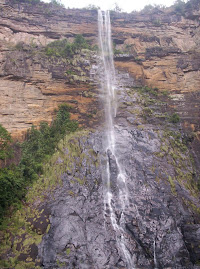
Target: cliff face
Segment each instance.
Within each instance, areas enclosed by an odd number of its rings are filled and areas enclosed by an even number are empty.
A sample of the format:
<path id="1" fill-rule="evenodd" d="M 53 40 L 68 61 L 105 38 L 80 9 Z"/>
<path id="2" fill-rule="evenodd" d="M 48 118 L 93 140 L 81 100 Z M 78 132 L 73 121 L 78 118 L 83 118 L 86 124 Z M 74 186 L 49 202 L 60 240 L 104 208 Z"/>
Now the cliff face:
<path id="1" fill-rule="evenodd" d="M 196 170 L 187 146 L 192 138 L 183 136 L 181 125 L 169 122 L 170 114 L 177 110 L 181 117 L 183 126 L 193 130 L 198 135 L 199 129 L 199 76 L 199 58 L 198 54 L 199 36 L 198 9 L 193 9 L 184 17 L 176 14 L 171 10 L 132 14 L 116 13 L 111 14 L 112 33 L 115 45 L 116 85 L 118 104 L 117 114 L 114 120 L 116 140 L 116 155 L 122 164 L 127 177 L 126 181 L 130 204 L 122 214 L 118 202 L 121 189 L 118 180 L 119 171 L 116 157 L 104 150 L 104 133 L 102 126 L 66 136 L 58 145 L 55 154 L 43 165 L 43 175 L 29 187 L 25 201 L 20 209 L 13 215 L 5 231 L 0 233 L 0 267 L 5 268 L 98 268 L 130 268 L 123 251 L 119 244 L 122 235 L 113 226 L 110 209 L 104 200 L 108 187 L 102 179 L 102 171 L 106 170 L 105 161 L 109 161 L 109 171 L 111 180 L 109 188 L 113 195 L 113 213 L 117 222 L 121 223 L 123 215 L 123 242 L 136 268 L 197 269 L 200 260 L 199 235 L 199 189 Z M 1 59 L 0 77 L 1 107 L 0 122 L 16 137 L 20 137 L 33 124 L 37 124 L 42 120 L 52 121 L 54 110 L 61 103 L 66 102 L 72 105 L 72 116 L 83 125 L 91 126 L 98 121 L 101 115 L 101 109 L 97 100 L 99 80 L 103 78 L 101 65 L 96 52 L 90 49 L 84 49 L 69 57 L 49 53 L 45 46 L 56 40 L 66 38 L 72 42 L 77 34 L 82 34 L 92 46 L 97 43 L 97 11 L 75 10 L 66 10 L 60 7 L 40 3 L 36 5 L 28 4 L 18 4 L 8 1 L 1 5 L 0 31 Z M 193 144 L 198 142 L 198 136 Z"/>
<path id="2" fill-rule="evenodd" d="M 129 61 L 125 63 L 117 61 L 117 66 L 121 67 L 125 67 L 137 78 L 139 78 L 146 84 L 153 87 L 157 87 L 162 90 L 179 91 L 185 92 L 198 91 L 200 85 L 199 72 L 200 65 L 199 36 L 200 33 L 198 16 L 192 20 L 173 13 L 172 11 L 162 11 L 156 9 L 150 13 L 142 14 L 128 14 L 119 16 L 119 18 L 113 15 L 113 36 L 118 48 L 131 54 L 133 54 L 135 60 Z"/>
<path id="3" fill-rule="evenodd" d="M 1 51 L 0 68 L 1 116 L 0 122 L 11 132 L 14 137 L 19 137 L 33 124 L 38 125 L 40 121 L 46 121 L 50 122 L 54 113 L 54 109 L 61 103 L 66 102 L 72 105 L 73 109 L 73 118 L 79 120 L 80 123 L 85 123 L 90 124 L 90 117 L 96 106 L 93 96 L 94 83 L 90 79 L 90 71 L 92 63 L 95 62 L 93 53 L 87 50 L 78 54 L 71 59 L 64 59 L 61 57 L 49 57 L 45 54 L 44 47 L 49 43 L 58 39 L 68 38 L 72 40 L 78 33 L 88 37 L 92 41 L 97 38 L 96 12 L 91 11 L 66 10 L 58 6 L 41 3 L 36 5 L 22 4 L 15 4 L 11 1 L 6 4 L 1 4 L 0 35 L 0 43 Z"/>
<path id="4" fill-rule="evenodd" d="M 116 157 L 109 152 L 104 150 L 105 133 L 101 129 L 81 131 L 67 136 L 59 142 L 55 153 L 43 167 L 43 175 L 30 187 L 24 205 L 11 218 L 10 223 L 5 232 L 0 234 L 2 240 L 0 248 L 1 267 L 20 269 L 30 268 L 97 269 L 123 268 L 132 269 L 119 243 L 123 236 L 124 247 L 128 252 L 134 268 L 143 269 L 151 269 L 155 268 L 164 269 L 199 269 L 198 265 L 200 260 L 199 233 L 200 228 L 199 221 L 199 192 L 195 176 L 196 172 L 187 148 L 182 141 L 180 132 L 162 116 L 157 118 L 162 109 L 162 103 L 150 93 L 143 95 L 126 73 L 117 73 L 119 105 L 115 120 L 116 154 L 126 174 L 127 193 L 130 205 L 121 214 L 119 194 L 121 190 L 118 180 L 118 168 Z M 110 187 L 113 195 L 112 200 L 113 213 L 118 223 L 123 219 L 123 233 L 114 229 L 110 214 L 110 209 L 105 197 L 108 183 L 103 180 L 102 171 L 106 171 L 105 162 L 109 159 L 109 172 L 111 176 Z M 151 109 L 144 105 L 147 101 L 151 103 Z"/>
<path id="5" fill-rule="evenodd" d="M 113 39 L 116 45 L 116 67 L 128 71 L 136 80 L 145 85 L 152 87 L 156 87 L 163 91 L 169 91 L 171 99 L 170 106 L 177 110 L 182 120 L 182 125 L 186 132 L 196 132 L 196 139 L 193 146 L 200 152 L 198 144 L 200 140 L 200 111 L 199 107 L 200 97 L 200 49 L 200 30 L 199 23 L 200 11 L 199 4 L 196 3 L 194 6 L 191 6 L 181 15 L 175 12 L 172 7 L 164 11 L 159 9 L 155 9 L 151 11 L 143 13 L 123 14 L 112 14 L 113 35 Z"/>
<path id="6" fill-rule="evenodd" d="M 94 99 L 96 86 L 91 78 L 91 66 L 97 61 L 92 53 L 83 53 L 70 62 L 59 58 L 49 58 L 44 55 L 42 48 L 54 40 L 66 38 L 72 41 L 76 34 L 83 34 L 91 44 L 97 44 L 97 14 L 95 10 L 67 10 L 58 6 L 41 3 L 35 5 L 26 3 L 18 4 L 7 0 L 1 7 L 0 31 L 1 59 L 1 82 L 0 86 L 1 96 L 1 122 L 14 136 L 22 134 L 32 124 L 37 124 L 42 120 L 51 121 L 54 110 L 60 102 L 70 102 L 75 108 L 73 117 L 83 123 L 88 124 L 95 115 L 90 116 L 97 106 Z M 116 46 L 116 52 L 115 63 L 117 68 L 125 70 L 140 84 L 152 87 L 157 87 L 161 90 L 168 90 L 172 98 L 171 106 L 176 107 L 183 121 L 185 129 L 196 132 L 199 140 L 199 93 L 200 83 L 199 74 L 200 64 L 199 37 L 200 33 L 199 20 L 200 13 L 198 4 L 191 6 L 183 16 L 177 13 L 172 9 L 162 10 L 156 9 L 150 12 L 129 14 L 121 13 L 111 13 L 113 40 Z M 20 46 L 19 42 L 23 42 L 27 45 Z M 76 75 L 71 77 L 70 72 Z M 90 93 L 86 93 L 89 89 Z"/>

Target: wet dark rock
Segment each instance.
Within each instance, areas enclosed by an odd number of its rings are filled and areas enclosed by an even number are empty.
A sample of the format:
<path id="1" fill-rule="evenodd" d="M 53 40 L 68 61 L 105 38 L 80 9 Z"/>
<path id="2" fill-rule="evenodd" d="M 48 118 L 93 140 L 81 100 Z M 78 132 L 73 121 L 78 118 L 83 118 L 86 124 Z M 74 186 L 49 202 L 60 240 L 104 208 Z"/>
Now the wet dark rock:
<path id="1" fill-rule="evenodd" d="M 46 231 L 47 227 L 49 224 L 49 218 L 50 212 L 51 212 L 49 208 L 45 206 L 45 207 L 43 206 L 39 208 L 38 211 L 41 212 L 37 218 L 28 218 L 27 220 L 32 226 L 32 230 L 37 232 L 39 234 L 44 234 Z"/>
<path id="2" fill-rule="evenodd" d="M 194 264 L 200 262 L 200 251 L 199 247 L 200 237 L 200 224 L 187 224 L 182 227 L 184 238 L 186 245 L 190 254 L 191 260 Z"/>
<path id="3" fill-rule="evenodd" d="M 174 47 L 163 48 L 159 46 L 155 47 L 149 48 L 146 49 L 146 59 L 148 59 L 152 57 L 163 57 L 167 56 L 171 54 L 177 54 L 181 52 L 182 51 L 178 48 Z"/>
<path id="4" fill-rule="evenodd" d="M 30 248 L 31 249 L 30 252 L 30 257 L 31 257 L 33 261 L 35 261 L 38 255 L 38 248 L 35 243 L 31 245 Z"/>
<path id="5" fill-rule="evenodd" d="M 128 74 L 118 72 L 118 80 L 119 110 L 115 119 L 116 147 L 115 155 L 110 152 L 104 152 L 103 141 L 104 135 L 100 129 L 75 139 L 78 143 L 78 149 L 73 152 L 74 156 L 71 167 L 61 173 L 62 186 L 58 187 L 53 194 L 50 194 L 46 203 L 39 211 L 44 210 L 37 218 L 27 219 L 31 223 L 33 231 L 43 235 L 48 230 L 44 236 L 39 248 L 34 244 L 30 245 L 29 253 L 21 253 L 17 259 L 24 261 L 30 257 L 35 260 L 38 253 L 43 268 L 96 269 L 127 268 L 127 262 L 119 243 L 121 239 L 119 235 L 113 228 L 110 217 L 111 211 L 105 201 L 106 185 L 102 178 L 102 174 L 106 169 L 106 162 L 109 161 L 109 171 L 111 175 L 110 189 L 113 193 L 112 201 L 113 213 L 118 224 L 122 221 L 122 212 L 119 205 L 121 201 L 118 196 L 120 190 L 124 188 L 123 183 L 117 182 L 118 171 L 117 162 L 118 160 L 125 171 L 129 202 L 124 211 L 124 223 L 123 221 L 125 247 L 130 255 L 137 269 L 149 269 L 157 267 L 161 269 L 197 269 L 200 256 L 199 220 L 195 209 L 199 209 L 198 197 L 191 194 L 191 186 L 187 187 L 188 182 L 184 182 L 176 180 L 178 169 L 183 169 L 183 165 L 165 156 L 155 155 L 161 152 L 162 139 L 165 131 L 163 127 L 152 125 L 156 121 L 146 122 L 133 111 L 135 107 L 139 110 L 138 115 L 143 111 L 138 108 L 138 94 L 130 95 L 124 85 L 130 89 L 134 86 L 142 85 L 144 78 L 139 76 L 137 83 Z M 181 16 L 174 13 L 167 14 L 156 8 L 150 13 L 144 16 L 140 14 L 129 14 L 112 12 L 114 43 L 121 45 L 130 37 L 148 43 L 146 51 L 146 60 L 155 57 L 177 56 L 177 68 L 181 69 L 184 74 L 193 71 L 198 71 L 200 67 L 199 55 L 191 51 L 182 54 L 171 36 L 156 37 L 152 29 L 159 27 L 164 23 L 178 22 L 183 29 L 187 27 L 187 23 L 183 25 Z M 73 37 L 79 32 L 92 40 L 96 39 L 97 16 L 96 11 L 72 10 L 67 11 L 58 6 L 49 5 L 53 21 L 44 15 L 46 4 L 42 3 L 35 5 L 25 3 L 20 5 L 7 0 L 15 9 L 19 8 L 19 12 L 12 15 L 9 29 L 14 33 L 21 33 L 25 26 L 29 33 L 38 37 L 41 33 L 48 38 L 59 39 L 65 37 Z M 52 63 L 44 56 L 33 56 L 28 54 L 40 49 L 39 45 L 32 49 L 27 45 L 20 51 L 13 50 L 7 53 L 1 75 L 7 77 L 11 80 L 21 80 L 29 83 L 34 69 L 30 66 L 41 64 L 39 71 L 45 68 L 55 80 L 62 80 L 72 84 L 65 72 L 71 70 L 73 66 L 65 61 L 58 62 L 55 58 Z M 179 102 L 179 111 L 185 119 L 190 118 L 190 123 L 194 124 L 199 117 L 197 109 L 193 113 L 193 108 L 198 107 L 198 93 L 191 93 L 192 97 L 184 102 Z M 76 65 L 84 71 L 89 81 L 89 74 L 94 78 L 98 68 L 95 64 L 90 70 L 86 68 L 92 63 L 96 64 L 95 60 L 83 60 Z M 134 61 L 143 62 L 143 59 L 137 59 L 134 51 L 130 54 L 116 55 L 116 61 Z M 64 156 L 68 155 L 70 151 L 64 144 L 57 162 L 62 165 Z M 90 95 L 86 90 L 80 92 L 81 99 Z M 130 28 L 130 33 L 118 31 L 125 26 Z M 133 34 L 131 28 L 136 23 L 140 26 Z M 46 91 L 45 96 L 56 94 L 52 91 Z M 186 16 L 193 19 L 197 18 L 189 12 Z M 169 83 L 170 79 L 165 74 L 164 82 Z M 21 16 L 20 9 L 28 13 Z M 151 65 L 146 69 L 153 70 L 155 66 Z M 73 30 L 67 24 L 76 25 Z M 72 104 L 77 104 L 77 100 L 70 100 Z M 81 83 L 79 76 L 75 84 Z M 145 28 L 151 32 L 145 35 Z M 189 80 L 188 85 L 192 82 L 196 85 L 194 80 Z M 189 152 L 181 155 L 184 159 Z M 2 11 L 2 19 L 7 16 Z M 192 167 L 188 159 L 187 167 Z M 20 243 L 15 247 L 20 250 Z M 50 222 L 50 230 L 46 229 Z M 87 25 L 94 25 L 91 29 Z M 61 23 L 62 27 L 56 27 Z M 83 75 L 77 71 L 77 75 Z M 45 79 L 41 77 L 37 81 Z M 152 76 L 150 72 L 148 79 Z M 181 77 L 185 78 L 181 72 Z"/>
<path id="6" fill-rule="evenodd" d="M 135 58 L 134 55 L 126 54 L 118 54 L 114 56 L 114 59 L 117 61 L 129 61 L 134 59 Z"/>
<path id="7" fill-rule="evenodd" d="M 166 268 L 192 269 L 194 261 L 199 258 L 198 236 L 195 242 L 197 248 L 191 257 L 190 245 L 198 231 L 197 226 L 186 225 L 188 221 L 195 222 L 195 217 L 183 204 L 182 199 L 188 192 L 181 186 L 176 190 L 178 196 L 174 196 L 167 180 L 169 175 L 173 175 L 173 166 L 165 163 L 167 167 L 167 175 L 161 159 L 157 159 L 154 154 L 160 147 L 160 141 L 158 135 L 150 126 L 148 130 L 141 130 L 137 127 L 123 126 L 116 126 L 116 155 L 126 172 L 130 206 L 125 209 L 125 244 L 138 268 L 155 268 L 155 257 L 157 261 L 157 268 Z M 57 189 L 53 200 L 50 201 L 49 207 L 51 211 L 50 221 L 51 225 L 49 232 L 44 237 L 39 249 L 39 254 L 44 268 L 58 268 L 58 263 L 63 268 L 126 268 L 126 260 L 117 242 L 116 234 L 111 224 L 109 208 L 104 203 L 105 191 L 101 171 L 105 169 L 105 162 L 108 157 L 111 176 L 111 188 L 116 199 L 120 186 L 116 183 L 117 169 L 115 156 L 108 150 L 106 158 L 102 145 L 102 133 L 97 131 L 79 139 L 79 144 L 85 156 L 90 156 L 87 162 L 82 161 L 80 166 L 71 175 L 62 174 L 63 186 Z M 120 221 L 121 217 L 120 207 L 118 207 L 118 201 L 112 201 L 115 217 Z M 96 167 L 93 163 L 98 159 L 102 159 L 100 167 Z M 156 176 L 166 178 L 157 182 Z M 96 153 L 91 155 L 91 150 Z M 77 159 L 77 164 L 81 161 Z M 153 165 L 156 169 L 152 170 Z"/>

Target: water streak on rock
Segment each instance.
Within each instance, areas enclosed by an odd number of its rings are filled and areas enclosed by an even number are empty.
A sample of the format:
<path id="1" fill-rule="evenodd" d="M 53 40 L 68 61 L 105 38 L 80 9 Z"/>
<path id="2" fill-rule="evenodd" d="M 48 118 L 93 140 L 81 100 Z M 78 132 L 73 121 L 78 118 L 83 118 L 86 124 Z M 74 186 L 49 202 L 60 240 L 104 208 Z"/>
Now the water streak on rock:
<path id="1" fill-rule="evenodd" d="M 104 204 L 105 212 L 109 212 L 110 219 L 114 230 L 115 230 L 118 246 L 124 257 L 128 267 L 130 269 L 134 268 L 132 258 L 128 249 L 126 246 L 125 233 L 124 227 L 125 227 L 124 213 L 129 206 L 128 195 L 128 191 L 126 183 L 126 174 L 120 161 L 117 152 L 117 145 L 115 135 L 115 129 L 114 118 L 116 115 L 117 110 L 116 87 L 116 81 L 114 64 L 113 59 L 113 55 L 111 35 L 111 28 L 109 11 L 104 12 L 99 10 L 98 15 L 99 43 L 101 51 L 101 55 L 103 66 L 103 75 L 101 79 L 105 112 L 105 122 L 106 126 L 105 131 L 105 138 L 104 145 L 107 158 L 105 166 L 107 167 L 103 169 L 102 175 L 105 187 Z"/>

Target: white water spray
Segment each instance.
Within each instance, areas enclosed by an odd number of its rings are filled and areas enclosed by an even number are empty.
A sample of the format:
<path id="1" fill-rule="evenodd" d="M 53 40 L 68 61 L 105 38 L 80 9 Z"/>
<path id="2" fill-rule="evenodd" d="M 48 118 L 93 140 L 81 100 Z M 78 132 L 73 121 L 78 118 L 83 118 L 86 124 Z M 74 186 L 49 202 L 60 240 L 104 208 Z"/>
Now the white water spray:
<path id="1" fill-rule="evenodd" d="M 154 254 L 154 267 L 155 265 L 154 269 L 158 269 L 158 266 L 156 254 L 156 239 L 155 239 L 153 244 Z"/>
<path id="2" fill-rule="evenodd" d="M 102 89 L 104 98 L 103 98 L 105 113 L 105 122 L 106 126 L 105 131 L 106 134 L 104 144 L 105 142 L 105 151 L 107 155 L 106 168 L 102 173 L 103 178 L 105 187 L 104 203 L 105 213 L 108 208 L 113 229 L 115 230 L 117 242 L 120 250 L 124 256 L 125 260 L 127 264 L 127 268 L 132 269 L 134 268 L 132 258 L 130 253 L 126 246 L 125 237 L 124 238 L 125 233 L 124 229 L 125 223 L 124 215 L 125 211 L 129 206 L 128 196 L 128 192 L 126 184 L 126 174 L 123 167 L 119 161 L 117 154 L 116 143 L 116 138 L 114 122 L 114 118 L 116 115 L 117 106 L 116 93 L 116 81 L 115 70 L 114 66 L 112 45 L 111 36 L 111 28 L 109 11 L 104 12 L 99 10 L 98 13 L 99 44 L 101 51 L 102 60 L 103 64 L 103 68 Z M 117 179 L 111 178 L 110 169 L 110 164 L 109 160 L 110 156 L 114 159 L 117 167 Z M 111 189 L 111 185 L 117 186 L 118 192 L 117 198 L 113 193 Z M 116 215 L 115 208 L 117 203 L 119 215 Z M 111 182 L 115 180 L 118 182 Z"/>

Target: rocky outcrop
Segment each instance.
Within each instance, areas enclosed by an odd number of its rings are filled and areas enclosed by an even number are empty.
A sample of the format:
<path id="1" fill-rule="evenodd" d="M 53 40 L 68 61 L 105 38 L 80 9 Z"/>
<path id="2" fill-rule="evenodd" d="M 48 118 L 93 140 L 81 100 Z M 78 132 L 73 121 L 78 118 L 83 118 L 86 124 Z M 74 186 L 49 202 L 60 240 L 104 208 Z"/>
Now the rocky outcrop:
<path id="1" fill-rule="evenodd" d="M 166 97 L 160 95 L 156 96 L 155 92 L 143 94 L 136 84 L 123 73 L 118 73 L 118 111 L 115 121 L 116 147 L 116 154 L 126 174 L 129 201 L 130 205 L 124 212 L 124 230 L 123 239 L 125 243 L 125 247 L 129 253 L 135 268 L 174 268 L 187 269 L 198 268 L 199 258 L 198 234 L 199 230 L 199 196 L 195 172 L 187 151 L 180 134 L 174 124 L 170 124 L 165 110 L 167 103 Z M 88 165 L 80 158 L 75 158 L 75 165 L 78 169 L 67 170 L 62 176 L 63 188 L 56 191 L 56 195 L 49 205 L 52 213 L 50 219 L 51 227 L 48 234 L 44 236 L 39 249 L 39 254 L 43 268 L 71 268 L 75 267 L 82 268 L 129 268 L 126 258 L 118 243 L 119 241 L 111 223 L 109 207 L 103 203 L 106 190 L 105 182 L 102 182 L 102 176 L 99 172 L 99 167 L 103 172 L 106 157 L 109 161 L 109 172 L 111 176 L 111 187 L 113 195 L 113 208 L 118 223 L 122 217 L 118 205 L 117 199 L 120 188 L 117 183 L 117 167 L 115 158 L 111 153 L 102 151 L 104 134 L 99 131 L 89 133 L 88 137 L 81 138 L 78 143 L 79 150 L 87 157 L 90 146 L 93 154 L 90 160 L 90 171 L 86 172 Z M 68 153 L 68 150 L 63 143 L 60 151 Z M 66 197 L 66 193 L 72 193 L 74 198 Z M 101 166 L 94 167 L 95 160 Z M 78 187 L 76 180 L 80 183 Z"/>
<path id="2" fill-rule="evenodd" d="M 199 123 L 200 119 L 199 102 L 200 102 L 199 95 L 200 84 L 199 73 L 200 68 L 199 64 L 200 54 L 199 48 L 200 44 L 199 36 L 200 32 L 199 20 L 200 14 L 200 8 L 198 2 L 192 1 L 183 14 L 178 13 L 172 7 L 164 10 L 156 8 L 148 12 L 125 14 L 126 13 L 119 14 L 111 13 L 113 39 L 116 45 L 116 52 L 120 51 L 120 57 L 116 56 L 116 67 L 121 70 L 125 70 L 140 83 L 154 88 L 155 87 L 163 91 L 169 91 L 172 99 L 171 106 L 175 108 L 179 114 L 183 122 L 183 127 L 185 131 L 189 133 L 194 132 L 195 139 L 193 146 L 200 157 L 200 149 L 199 145 L 200 137 L 200 128 Z M 135 57 L 127 59 L 127 53 Z"/>
<path id="3" fill-rule="evenodd" d="M 163 269 L 172 268 L 189 269 L 198 268 L 199 258 L 199 195 L 196 171 L 183 137 L 179 130 L 180 124 L 169 123 L 169 115 L 165 112 L 168 105 L 166 96 L 156 92 L 148 92 L 149 88 L 139 88 L 135 83 L 126 73 L 117 72 L 118 84 L 117 88 L 118 104 L 118 111 L 115 119 L 116 145 L 116 154 L 126 174 L 129 204 L 124 211 L 123 234 L 123 241 L 133 263 L 136 268 L 158 268 Z M 30 188 L 23 208 L 14 215 L 11 226 L 7 228 L 7 232 L 3 238 L 0 252 L 2 261 L 7 262 L 7 268 L 64 268 L 129 268 L 124 253 L 118 244 L 119 240 L 111 222 L 109 209 L 104 199 L 107 186 L 102 180 L 102 173 L 105 169 L 105 162 L 107 158 L 110 164 L 111 184 L 113 195 L 113 211 L 117 221 L 120 222 L 122 217 L 117 202 L 120 187 L 117 183 L 117 169 L 116 160 L 112 154 L 103 150 L 104 132 L 99 129 L 78 132 L 67 137 L 60 142 L 54 155 L 44 166 L 44 173 L 36 183 Z"/>
<path id="4" fill-rule="evenodd" d="M 183 120 L 182 125 L 198 134 L 199 108 L 198 104 L 199 92 L 199 77 L 198 47 L 199 43 L 198 8 L 194 14 L 190 11 L 186 17 L 175 14 L 173 10 L 158 11 L 148 14 L 112 14 L 113 35 L 116 47 L 120 53 L 116 55 L 118 110 L 114 120 L 116 136 L 116 154 L 126 173 L 129 205 L 123 212 L 123 238 L 124 246 L 136 268 L 189 269 L 197 269 L 200 257 L 199 242 L 199 200 L 198 175 L 187 145 L 198 147 L 198 139 L 183 133 L 181 125 L 170 120 L 174 110 L 177 109 Z M 99 128 L 69 135 L 60 142 L 55 153 L 43 168 L 43 175 L 30 188 L 21 209 L 14 214 L 4 234 L 0 233 L 1 241 L 0 251 L 2 268 L 32 268 L 128 268 L 126 257 L 118 243 L 121 239 L 113 228 L 111 221 L 109 208 L 104 199 L 107 188 L 102 180 L 101 172 L 105 170 L 105 161 L 109 159 L 111 179 L 110 187 L 113 193 L 113 213 L 118 223 L 122 222 L 122 213 L 119 209 L 117 199 L 120 190 L 116 182 L 117 172 L 116 160 L 112 154 L 103 150 L 104 132 Z M 70 103 L 73 107 L 72 112 L 74 118 L 84 125 L 91 125 L 101 116 L 97 108 L 97 74 L 100 68 L 95 65 L 98 60 L 95 51 L 83 50 L 71 58 L 51 57 L 45 53 L 45 45 L 54 40 L 65 38 L 72 40 L 76 34 L 82 33 L 93 45 L 97 36 L 97 21 L 96 11 L 66 10 L 41 3 L 37 5 L 18 4 L 8 1 L 1 5 L 1 75 L 1 121 L 15 136 L 20 135 L 32 124 L 37 124 L 42 120 L 51 121 L 54 109 L 62 102 Z M 167 89 L 172 99 L 167 97 Z"/>
<path id="5" fill-rule="evenodd" d="M 14 136 L 18 136 L 33 124 L 37 125 L 40 121 L 46 119 L 49 123 L 52 119 L 54 109 L 62 102 L 71 102 L 75 109 L 73 114 L 74 118 L 79 120 L 82 124 L 91 124 L 92 120 L 96 117 L 94 111 L 98 110 L 94 98 L 95 93 L 91 92 L 97 88 L 90 79 L 89 71 L 96 59 L 83 55 L 81 61 L 77 61 L 71 65 L 59 58 L 47 60 L 41 52 L 43 48 L 51 41 L 66 38 L 71 42 L 76 34 L 83 34 L 91 44 L 97 44 L 97 10 L 67 10 L 59 6 L 42 3 L 35 4 L 21 3 L 6 0 L 1 6 L 0 32 L 1 40 L 1 115 L 1 122 Z M 179 95 L 172 104 L 180 113 L 185 129 L 194 132 L 197 138 L 196 142 L 198 145 L 199 135 L 199 90 L 200 86 L 199 75 L 199 4 L 192 0 L 183 14 L 170 7 L 164 10 L 156 8 L 147 12 L 119 13 L 111 13 L 113 39 L 117 53 L 115 62 L 116 68 L 125 70 L 141 85 L 146 85 L 168 91 Z M 75 80 L 72 87 L 69 77 L 71 70 L 75 75 Z M 20 47 L 18 42 L 24 42 L 27 46 Z M 83 67 L 84 61 L 87 66 Z M 15 89 L 19 91 L 17 95 Z"/>
<path id="6" fill-rule="evenodd" d="M 188 153 L 174 125 L 169 123 L 166 117 L 160 114 L 163 103 L 162 96 L 155 97 L 151 96 L 151 113 L 145 105 L 148 94 L 144 97 L 134 86 L 134 82 L 122 73 L 118 73 L 118 101 L 119 106 L 117 115 L 115 119 L 116 145 L 116 154 L 126 174 L 129 201 L 130 206 L 125 209 L 124 232 L 125 247 L 128 251 L 136 268 L 198 268 L 199 254 L 198 238 L 199 220 L 198 190 L 195 181 L 195 175 L 190 159 L 186 157 Z M 100 131 L 90 132 L 87 137 L 80 137 L 77 143 L 77 156 L 71 169 L 67 169 L 61 176 L 63 184 L 55 193 L 54 199 L 46 206 L 51 208 L 51 215 L 50 219 L 51 227 L 47 235 L 45 235 L 39 249 L 39 254 L 43 268 L 129 268 L 125 257 L 118 243 L 118 239 L 111 222 L 109 207 L 104 202 L 106 187 L 99 169 L 103 172 L 106 158 L 110 161 L 109 170 L 111 177 L 111 187 L 113 194 L 114 213 L 118 222 L 121 222 L 121 213 L 118 206 L 117 199 L 120 187 L 117 183 L 117 167 L 115 158 L 108 152 L 103 151 L 104 134 Z M 64 142 L 60 150 L 65 154 L 70 153 Z M 90 153 L 90 158 L 86 165 L 85 160 Z M 70 192 L 71 197 L 65 195 Z"/>
<path id="7" fill-rule="evenodd" d="M 94 98 L 96 90 L 94 83 L 90 78 L 90 71 L 92 64 L 96 62 L 93 51 L 84 51 L 75 55 L 72 59 L 68 59 L 57 56 L 51 57 L 45 54 L 45 46 L 49 43 L 55 40 L 67 38 L 70 43 L 77 34 L 82 34 L 92 42 L 97 38 L 96 33 L 96 13 L 93 11 L 67 10 L 58 6 L 41 3 L 37 4 L 19 3 L 13 3 L 13 1 L 8 2 L 1 4 L 0 35 L 1 39 L 0 43 L 1 49 L 0 69 L 1 115 L 1 124 L 9 130 L 14 137 L 20 138 L 32 124 L 37 125 L 44 120 L 50 123 L 54 114 L 54 111 L 60 103 L 67 102 L 73 107 L 72 114 L 73 119 L 79 120 L 80 124 L 90 125 L 96 116 L 97 107 L 97 103 Z"/>

